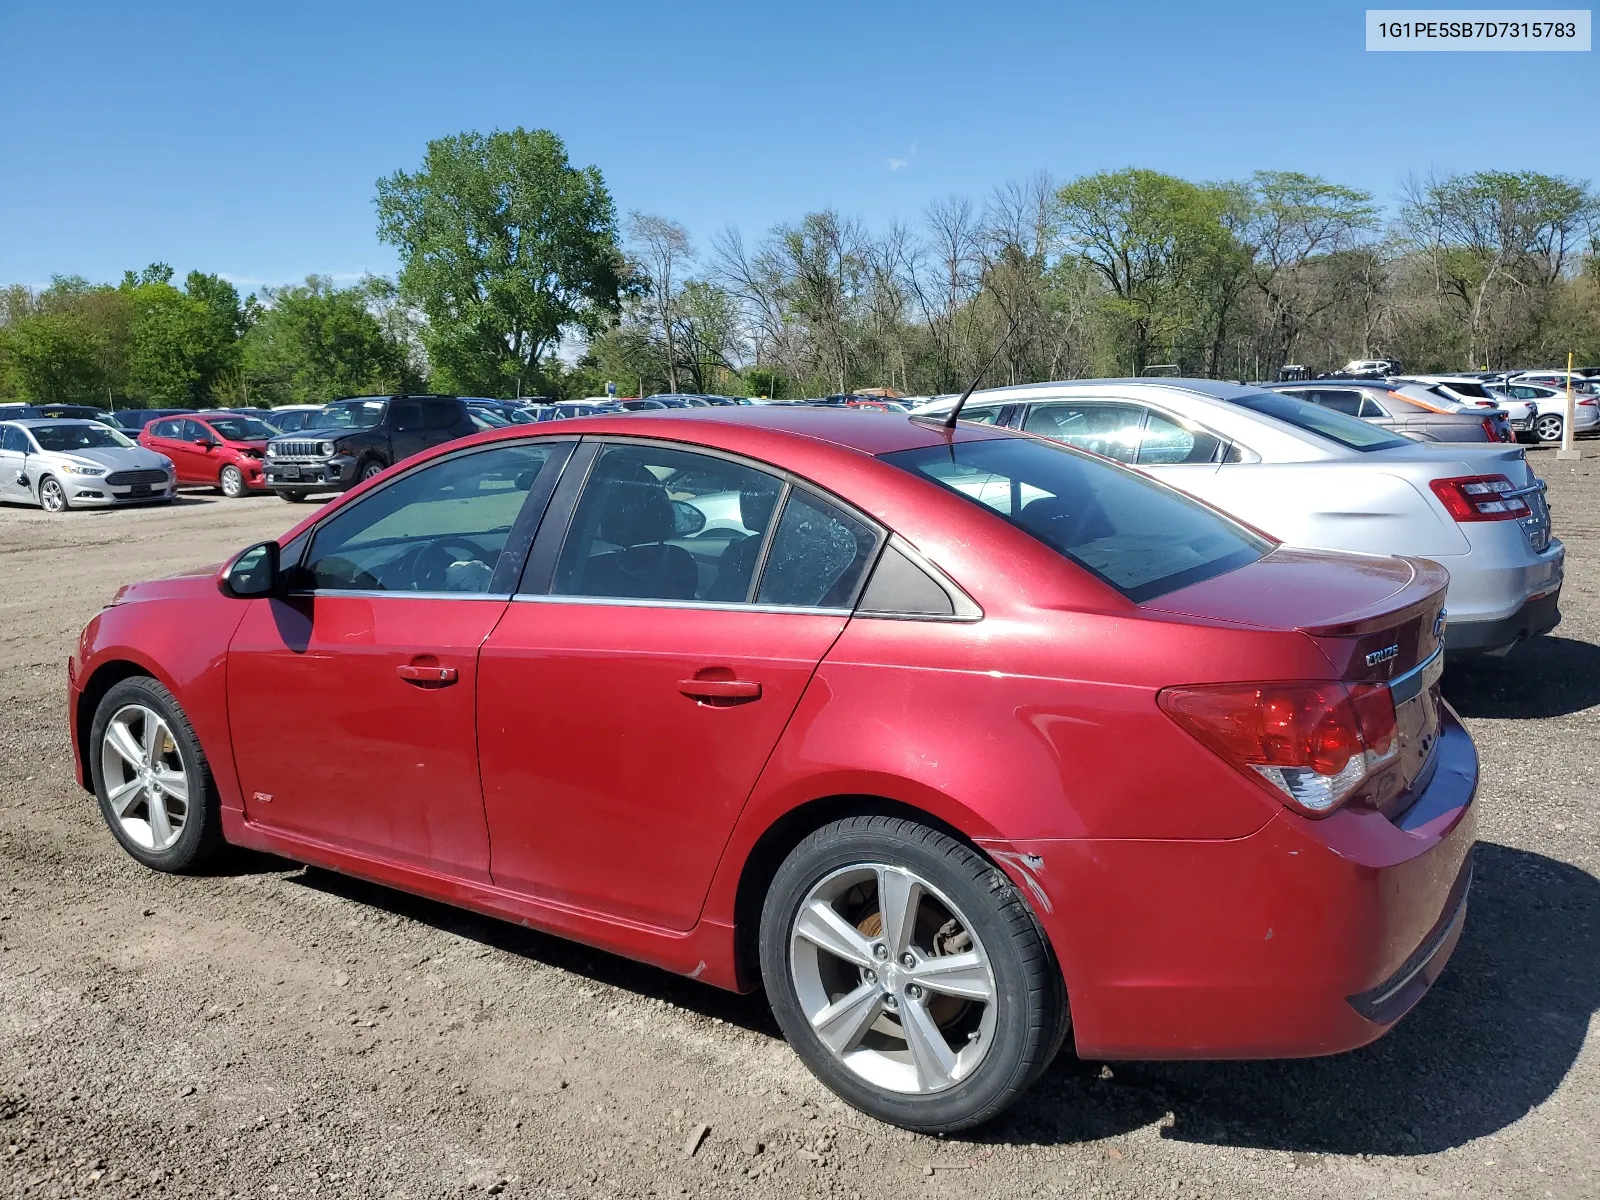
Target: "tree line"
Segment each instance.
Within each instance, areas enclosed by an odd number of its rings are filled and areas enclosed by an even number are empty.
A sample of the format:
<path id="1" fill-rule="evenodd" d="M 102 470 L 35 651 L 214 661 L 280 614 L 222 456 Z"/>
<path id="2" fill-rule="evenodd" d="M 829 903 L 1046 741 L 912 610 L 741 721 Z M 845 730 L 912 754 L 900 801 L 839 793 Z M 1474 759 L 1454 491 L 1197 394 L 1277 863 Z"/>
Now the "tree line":
<path id="1" fill-rule="evenodd" d="M 192 270 L 181 283 L 159 262 L 110 285 L 57 276 L 44 288 L 0 288 L 0 399 L 178 405 L 317 402 L 341 394 L 420 388 L 496 396 L 686 391 L 801 397 L 879 385 L 918 395 L 958 390 L 989 360 L 986 384 L 1166 370 L 1221 378 L 1268 378 L 1288 362 L 1326 371 L 1351 358 L 1400 357 L 1410 369 L 1438 371 L 1600 360 L 1600 200 L 1587 182 L 1529 171 L 1482 171 L 1407 180 L 1387 215 L 1371 193 L 1304 173 L 1263 170 L 1242 181 L 1198 182 L 1135 167 L 1055 182 L 1047 174 L 932 203 L 916 218 L 873 228 L 831 209 L 805 214 L 750 241 L 733 228 L 696 247 L 682 223 L 645 211 L 620 217 L 598 167 L 574 167 L 555 133 L 517 129 L 435 139 L 415 171 L 399 171 L 377 182 L 378 233 L 401 257 L 399 274 L 340 285 L 323 276 L 243 297 L 223 278 Z"/>

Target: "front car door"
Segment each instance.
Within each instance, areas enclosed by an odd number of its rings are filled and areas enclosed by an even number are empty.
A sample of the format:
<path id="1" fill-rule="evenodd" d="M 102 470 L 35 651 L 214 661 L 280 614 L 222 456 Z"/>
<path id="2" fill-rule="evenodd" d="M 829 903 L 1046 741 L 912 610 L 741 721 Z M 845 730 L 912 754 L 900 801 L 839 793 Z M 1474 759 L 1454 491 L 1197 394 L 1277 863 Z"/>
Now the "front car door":
<path id="1" fill-rule="evenodd" d="M 288 597 L 253 600 L 229 648 L 227 688 L 235 758 L 249 821 L 283 834 L 381 859 L 486 881 L 489 849 L 479 782 L 476 722 L 478 651 L 506 607 L 549 489 L 548 475 L 570 451 L 571 441 L 542 439 L 486 447 L 428 463 L 339 508 L 311 534 L 299 561 L 287 565 Z"/>
<path id="2" fill-rule="evenodd" d="M 418 453 L 430 445 L 424 427 L 424 417 L 422 403 L 419 399 L 395 399 L 390 402 L 388 416 L 390 436 L 391 464 L 400 462 Z"/>
<path id="3" fill-rule="evenodd" d="M 0 501 L 23 503 L 31 503 L 33 498 L 26 477 L 26 458 L 32 448 L 27 434 L 21 426 L 7 424 L 0 427 Z"/>
<path id="4" fill-rule="evenodd" d="M 693 927 L 733 823 L 818 664 L 841 632 L 882 536 L 876 527 L 774 472 L 733 458 L 626 440 L 586 442 L 556 493 L 520 591 L 483 649 L 480 668 L 480 750 L 496 883 L 549 901 L 674 929 Z"/>

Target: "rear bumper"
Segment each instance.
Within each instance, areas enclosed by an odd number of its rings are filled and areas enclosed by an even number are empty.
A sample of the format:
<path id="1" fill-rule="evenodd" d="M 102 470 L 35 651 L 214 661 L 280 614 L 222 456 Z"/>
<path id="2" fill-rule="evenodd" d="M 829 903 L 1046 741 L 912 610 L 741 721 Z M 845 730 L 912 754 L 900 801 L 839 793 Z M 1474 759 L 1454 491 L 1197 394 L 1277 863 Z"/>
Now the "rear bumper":
<path id="1" fill-rule="evenodd" d="M 1472 529 L 1472 551 L 1466 555 L 1431 556 L 1451 573 L 1446 605 L 1448 613 L 1446 644 L 1448 651 L 1490 651 L 1510 646 L 1518 639 L 1525 609 L 1537 610 L 1537 602 L 1558 594 L 1564 579 L 1565 549 L 1559 538 L 1552 537 L 1544 552 L 1533 552 L 1522 529 L 1515 522 L 1501 522 Z"/>
<path id="2" fill-rule="evenodd" d="M 1319 822 L 1278 812 L 1255 835 L 1226 841 L 1058 841 L 1015 843 L 997 856 L 1033 901 L 1063 965 L 1078 1052 L 1087 1057 L 1146 1059 L 1305 1057 L 1352 1050 L 1378 1038 L 1415 1005 L 1444 968 L 1464 925 L 1475 831 L 1476 752 L 1464 728 L 1446 711 L 1433 776 L 1412 808 L 1395 821 L 1371 810 L 1343 810 Z"/>
<path id="3" fill-rule="evenodd" d="M 1493 620 L 1459 623 L 1452 617 L 1445 631 L 1445 648 L 1452 653 L 1489 653 L 1509 648 L 1520 641 L 1546 633 L 1555 628 L 1561 618 L 1559 610 L 1560 585 L 1554 591 L 1526 602 L 1509 616 Z"/>

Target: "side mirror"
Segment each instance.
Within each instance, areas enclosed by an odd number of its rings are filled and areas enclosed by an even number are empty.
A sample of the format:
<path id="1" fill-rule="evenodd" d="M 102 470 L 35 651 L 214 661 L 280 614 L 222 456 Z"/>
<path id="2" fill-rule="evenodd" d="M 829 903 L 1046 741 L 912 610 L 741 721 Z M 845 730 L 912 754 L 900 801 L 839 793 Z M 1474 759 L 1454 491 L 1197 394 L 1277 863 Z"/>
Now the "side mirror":
<path id="1" fill-rule="evenodd" d="M 203 449 L 209 450 L 214 448 L 218 444 L 207 437 L 200 437 L 195 439 L 193 444 Z"/>
<path id="2" fill-rule="evenodd" d="M 277 588 L 279 577 L 279 547 L 276 541 L 267 541 L 248 548 L 240 554 L 225 568 L 220 581 L 221 589 L 225 595 L 241 599 L 256 598 L 272 594 Z"/>
<path id="3" fill-rule="evenodd" d="M 672 505 L 674 520 L 673 537 L 689 536 L 699 532 L 706 526 L 707 519 L 704 513 L 697 507 L 684 501 L 672 500 Z"/>

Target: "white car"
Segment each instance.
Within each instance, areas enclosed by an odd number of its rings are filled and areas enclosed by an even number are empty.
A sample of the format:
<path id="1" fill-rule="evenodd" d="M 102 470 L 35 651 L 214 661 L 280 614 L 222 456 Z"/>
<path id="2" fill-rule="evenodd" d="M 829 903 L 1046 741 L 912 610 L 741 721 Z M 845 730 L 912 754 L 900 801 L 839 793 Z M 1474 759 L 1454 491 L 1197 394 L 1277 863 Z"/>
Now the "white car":
<path id="1" fill-rule="evenodd" d="M 1513 427 L 1519 434 L 1528 433 L 1541 443 L 1555 443 L 1562 439 L 1566 416 L 1566 389 L 1533 384 L 1517 379 L 1496 386 L 1490 390 L 1507 398 L 1502 403 L 1518 402 L 1528 405 L 1532 411 L 1528 419 L 1520 425 L 1513 421 Z M 1574 436 L 1593 433 L 1600 428 L 1600 402 L 1595 395 L 1576 390 L 1574 397 Z"/>
<path id="2" fill-rule="evenodd" d="M 0 422 L 0 501 L 36 505 L 53 514 L 80 507 L 101 507 L 131 503 L 168 502 L 176 495 L 176 479 L 172 461 L 166 456 L 136 444 L 117 429 L 94 420 L 68 419 L 34 419 Z"/>
<path id="3" fill-rule="evenodd" d="M 962 419 L 1022 429 L 1122 461 L 1226 511 L 1292 546 L 1428 557 L 1450 570 L 1446 648 L 1453 652 L 1499 652 L 1556 626 L 1565 550 L 1551 530 L 1543 483 L 1531 473 L 1523 448 L 1509 444 L 1417 443 L 1364 421 L 1279 393 L 1209 380 L 1092 380 L 1018 386 L 973 394 L 961 412 Z M 944 399 L 918 411 L 929 415 L 948 414 L 954 400 Z"/>

